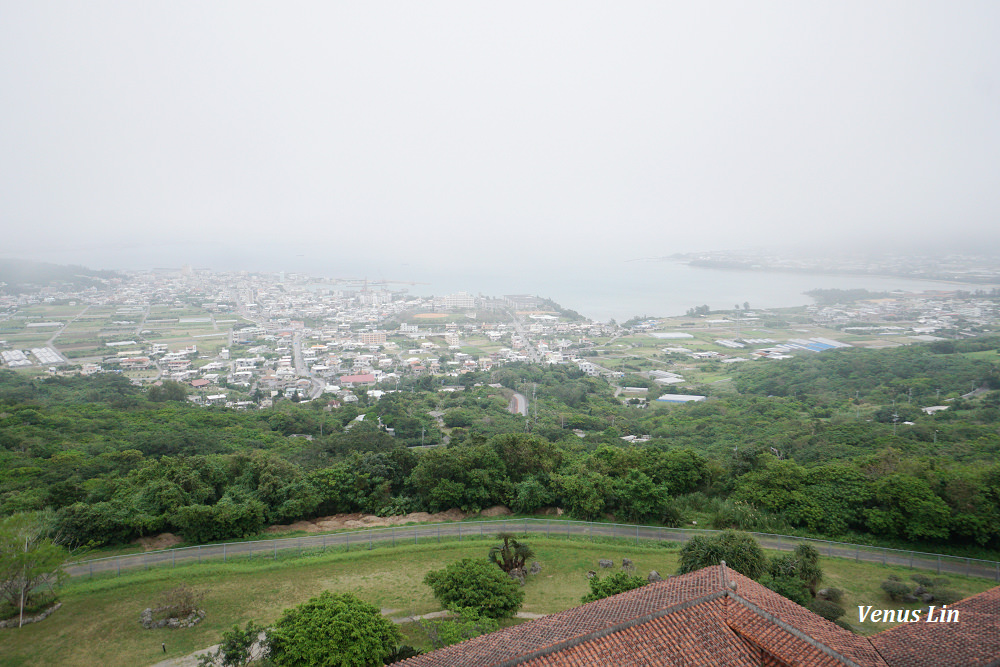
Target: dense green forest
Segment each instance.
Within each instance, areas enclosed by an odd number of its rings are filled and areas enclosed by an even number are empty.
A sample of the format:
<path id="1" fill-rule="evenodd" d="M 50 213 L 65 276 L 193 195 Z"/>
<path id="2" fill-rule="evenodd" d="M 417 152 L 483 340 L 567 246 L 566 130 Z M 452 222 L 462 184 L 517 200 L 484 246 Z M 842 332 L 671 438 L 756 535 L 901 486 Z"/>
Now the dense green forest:
<path id="1" fill-rule="evenodd" d="M 327 411 L 323 400 L 300 404 L 284 400 L 270 410 L 244 411 L 199 407 L 158 392 L 148 393 L 116 375 L 30 379 L 8 372 L 0 372 L 0 514 L 51 508 L 61 536 L 78 545 L 118 544 L 145 534 L 173 531 L 193 543 L 255 535 L 267 525 L 344 512 L 391 514 L 459 508 L 470 512 L 501 503 L 522 514 L 557 505 L 576 518 L 680 525 L 695 519 L 715 527 L 798 532 L 857 541 L 878 540 L 940 548 L 1000 549 L 1000 378 L 996 364 L 982 354 L 998 349 L 996 338 L 950 341 L 885 350 L 844 349 L 784 361 L 747 363 L 705 403 L 641 408 L 623 405 L 610 384 L 566 366 L 511 365 L 490 373 L 463 376 L 464 391 L 444 392 L 427 376 L 375 401 L 363 396 L 359 406 Z M 529 418 L 507 412 L 510 389 L 536 396 Z M 920 407 L 947 404 L 946 410 L 926 415 Z M 627 435 L 650 436 L 637 444 L 622 439 Z M 637 376 L 624 379 L 631 387 L 645 381 Z"/>

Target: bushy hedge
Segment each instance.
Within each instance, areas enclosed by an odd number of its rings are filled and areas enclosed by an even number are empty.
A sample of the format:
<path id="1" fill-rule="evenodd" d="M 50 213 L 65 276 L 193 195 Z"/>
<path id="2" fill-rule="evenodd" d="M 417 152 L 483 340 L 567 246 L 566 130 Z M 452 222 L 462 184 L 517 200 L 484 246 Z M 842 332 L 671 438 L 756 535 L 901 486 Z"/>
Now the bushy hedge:
<path id="1" fill-rule="evenodd" d="M 760 546 L 750 535 L 736 531 L 726 531 L 719 535 L 713 536 L 696 536 L 686 543 L 680 552 L 680 563 L 679 574 L 690 572 L 725 561 L 726 566 L 756 581 L 767 569 L 767 560 Z"/>
<path id="2" fill-rule="evenodd" d="M 267 632 L 269 660 L 278 667 L 372 667 L 381 666 L 394 653 L 401 638 L 400 630 L 388 619 L 382 616 L 378 607 L 363 601 L 348 593 L 336 595 L 326 591 L 294 608 L 285 610 L 280 618 Z"/>
<path id="3" fill-rule="evenodd" d="M 524 590 L 520 585 L 494 565 L 483 559 L 466 558 L 451 564 L 440 570 L 429 572 L 423 582 L 432 588 L 435 597 L 447 608 L 457 612 L 464 608 L 475 608 L 483 616 L 496 619 L 512 617 L 522 605 L 524 598 Z"/>

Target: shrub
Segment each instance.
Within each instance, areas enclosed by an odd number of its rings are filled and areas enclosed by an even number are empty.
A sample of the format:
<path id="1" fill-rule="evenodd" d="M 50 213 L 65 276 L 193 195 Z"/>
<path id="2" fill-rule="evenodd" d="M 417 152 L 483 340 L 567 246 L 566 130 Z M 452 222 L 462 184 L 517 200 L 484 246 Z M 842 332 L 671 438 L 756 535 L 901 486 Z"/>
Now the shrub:
<path id="1" fill-rule="evenodd" d="M 434 649 L 442 648 L 484 634 L 496 631 L 499 627 L 497 620 L 481 615 L 477 609 L 469 608 L 458 609 L 458 616 L 454 619 L 431 621 L 420 620 L 420 624 L 427 634 Z"/>
<path id="2" fill-rule="evenodd" d="M 681 512 L 675 505 L 664 503 L 660 509 L 659 522 L 665 526 L 672 527 L 680 527 L 683 523 L 683 517 Z"/>
<path id="3" fill-rule="evenodd" d="M 835 619 L 833 622 L 837 625 L 853 633 L 855 630 L 853 626 L 848 622 L 842 618 Z"/>
<path id="4" fill-rule="evenodd" d="M 757 579 L 766 571 L 767 561 L 758 543 L 748 534 L 735 531 L 726 531 L 716 536 L 696 536 L 686 543 L 680 552 L 680 563 L 679 574 L 690 572 L 725 561 L 728 567 L 752 579 Z"/>
<path id="5" fill-rule="evenodd" d="M 815 600 L 809 605 L 809 609 L 815 613 L 830 621 L 835 621 L 846 613 L 845 609 L 834 603 L 824 600 Z"/>
<path id="6" fill-rule="evenodd" d="M 880 586 L 883 591 L 887 593 L 891 600 L 896 601 L 911 593 L 911 587 L 899 580 L 900 579 L 893 574 L 890 578 L 882 582 Z"/>
<path id="7" fill-rule="evenodd" d="M 808 607 L 813 600 L 806 586 L 797 578 L 793 576 L 774 576 L 769 573 L 760 578 L 760 583 L 769 589 L 798 604 L 804 607 Z"/>
<path id="8" fill-rule="evenodd" d="M 935 587 L 933 591 L 934 598 L 934 602 L 944 605 L 951 604 L 960 600 L 963 596 L 953 589 Z"/>
<path id="9" fill-rule="evenodd" d="M 736 529 L 769 532 L 780 532 L 788 528 L 788 524 L 780 518 L 759 509 L 753 505 L 740 500 L 734 501 L 726 499 L 712 516 L 711 525 L 718 529 Z"/>
<path id="10" fill-rule="evenodd" d="M 515 513 L 524 514 L 530 514 L 552 502 L 552 494 L 542 482 L 535 477 L 530 477 L 515 485 L 514 490 L 514 497 L 511 503 L 511 508 Z"/>
<path id="11" fill-rule="evenodd" d="M 642 576 L 632 575 L 624 571 L 620 571 L 603 578 L 594 577 L 589 580 L 590 593 L 582 597 L 581 602 L 586 603 L 638 588 L 649 583 Z"/>
<path id="12" fill-rule="evenodd" d="M 223 633 L 223 638 L 218 650 L 197 656 L 199 658 L 198 667 L 244 667 L 253 663 L 261 658 L 263 650 L 260 646 L 255 646 L 260 633 L 266 629 L 262 626 L 255 625 L 253 621 L 249 621 L 243 631 L 236 624 L 231 630 Z"/>
<path id="13" fill-rule="evenodd" d="M 839 603 L 843 597 L 843 591 L 837 588 L 833 587 L 829 587 L 825 589 L 825 597 L 826 599 L 835 603 Z"/>
<path id="14" fill-rule="evenodd" d="M 379 608 L 361 600 L 351 594 L 333 594 L 326 590 L 321 594 L 294 608 L 284 610 L 281 617 L 267 633 L 268 657 L 277 667 L 340 667 L 344 665 L 355 667 L 374 667 L 384 665 L 387 658 L 394 653 L 401 638 L 399 630 L 392 622 L 381 615 Z"/>
<path id="15" fill-rule="evenodd" d="M 155 606 L 159 611 L 158 616 L 162 618 L 177 617 L 185 617 L 196 611 L 200 602 L 204 597 L 204 592 L 197 592 L 185 583 L 162 594 Z"/>
<path id="16" fill-rule="evenodd" d="M 926 588 L 930 588 L 934 586 L 934 580 L 930 577 L 926 575 L 918 573 L 910 574 L 910 579 L 917 583 L 917 584 Z"/>
<path id="17" fill-rule="evenodd" d="M 800 562 L 792 555 L 773 556 L 768 562 L 768 573 L 773 577 L 787 577 L 798 578 Z"/>
<path id="18" fill-rule="evenodd" d="M 454 611 L 464 608 L 475 608 L 484 616 L 495 619 L 511 617 L 520 608 L 524 598 L 524 589 L 506 574 L 484 559 L 467 558 L 451 564 L 441 570 L 429 572 L 423 582 L 432 588 L 435 597 L 447 608 Z"/>

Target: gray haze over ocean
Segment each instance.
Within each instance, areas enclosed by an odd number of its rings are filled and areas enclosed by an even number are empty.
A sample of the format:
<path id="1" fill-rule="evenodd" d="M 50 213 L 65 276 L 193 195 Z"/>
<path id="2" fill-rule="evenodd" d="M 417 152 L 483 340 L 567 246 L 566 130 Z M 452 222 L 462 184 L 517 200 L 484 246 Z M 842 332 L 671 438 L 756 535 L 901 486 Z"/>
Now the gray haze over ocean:
<path id="1" fill-rule="evenodd" d="M 788 291 L 844 285 L 841 278 L 790 284 L 803 277 L 747 277 L 727 272 L 678 274 L 676 265 L 627 260 L 738 247 L 915 251 L 944 250 L 994 252 L 1000 233 L 1000 2 L 506 2 L 50 2 L 41 0 L 0 5 L 0 256 L 113 268 L 194 265 L 225 269 L 301 271 L 429 282 L 433 291 L 534 292 L 598 318 L 677 312 L 694 305 L 788 305 Z"/>

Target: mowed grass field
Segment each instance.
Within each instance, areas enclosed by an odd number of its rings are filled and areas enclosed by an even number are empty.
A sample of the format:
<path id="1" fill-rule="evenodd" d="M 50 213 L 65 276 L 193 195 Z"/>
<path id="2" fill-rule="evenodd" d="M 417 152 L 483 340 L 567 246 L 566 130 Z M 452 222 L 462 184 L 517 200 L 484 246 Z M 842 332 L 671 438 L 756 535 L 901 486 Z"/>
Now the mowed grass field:
<path id="1" fill-rule="evenodd" d="M 463 557 L 484 557 L 493 540 L 479 539 L 346 552 L 326 552 L 274 561 L 262 558 L 141 571 L 119 577 L 70 581 L 61 592 L 62 608 L 42 623 L 0 631 L 0 665 L 129 666 L 150 665 L 168 657 L 185 655 L 219 642 L 222 632 L 250 620 L 266 624 L 275 621 L 284 609 L 300 603 L 324 590 L 353 593 L 398 618 L 442 609 L 422 581 L 426 573 Z M 550 613 L 574 607 L 589 590 L 585 574 L 602 558 L 612 558 L 618 566 L 624 556 L 633 560 L 640 576 L 657 569 L 664 577 L 677 571 L 678 553 L 676 546 L 633 545 L 624 541 L 603 543 L 574 540 L 528 538 L 543 569 L 540 574 L 529 578 L 522 612 Z M 857 604 L 899 608 L 913 606 L 889 602 L 878 586 L 892 572 L 907 578 L 910 570 L 824 557 L 825 586 L 835 586 L 845 591 L 846 620 L 857 625 Z M 183 582 L 206 594 L 201 605 L 208 615 L 197 627 L 183 630 L 144 630 L 138 620 L 143 608 L 154 606 L 161 594 Z M 950 587 L 966 596 L 993 587 L 992 581 L 952 577 Z M 888 625 L 872 624 L 857 628 L 865 634 L 883 629 Z"/>

